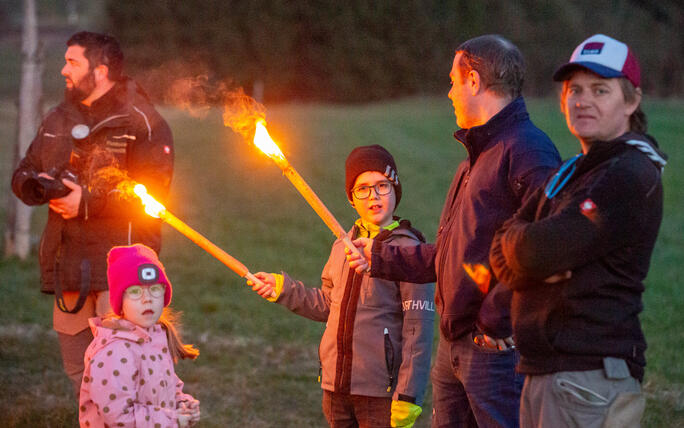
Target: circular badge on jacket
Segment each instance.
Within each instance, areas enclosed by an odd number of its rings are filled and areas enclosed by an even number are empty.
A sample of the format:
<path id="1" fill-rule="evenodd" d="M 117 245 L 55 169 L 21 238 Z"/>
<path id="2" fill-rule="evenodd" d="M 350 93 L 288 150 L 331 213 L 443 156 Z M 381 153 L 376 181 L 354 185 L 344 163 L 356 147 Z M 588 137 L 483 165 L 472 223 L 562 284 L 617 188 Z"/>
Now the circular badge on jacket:
<path id="1" fill-rule="evenodd" d="M 90 129 L 87 125 L 83 124 L 77 124 L 72 128 L 71 133 L 72 137 L 75 139 L 80 140 L 84 139 L 89 136 L 90 130 Z"/>

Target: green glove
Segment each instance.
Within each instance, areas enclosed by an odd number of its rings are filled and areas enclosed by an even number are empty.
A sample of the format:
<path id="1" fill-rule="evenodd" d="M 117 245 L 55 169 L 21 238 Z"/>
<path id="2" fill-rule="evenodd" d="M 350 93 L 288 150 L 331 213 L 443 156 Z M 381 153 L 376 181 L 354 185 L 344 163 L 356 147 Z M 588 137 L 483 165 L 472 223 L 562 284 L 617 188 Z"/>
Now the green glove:
<path id="1" fill-rule="evenodd" d="M 391 427 L 408 428 L 412 428 L 417 418 L 422 412 L 422 408 L 415 404 L 399 400 L 393 400 L 391 406 Z"/>

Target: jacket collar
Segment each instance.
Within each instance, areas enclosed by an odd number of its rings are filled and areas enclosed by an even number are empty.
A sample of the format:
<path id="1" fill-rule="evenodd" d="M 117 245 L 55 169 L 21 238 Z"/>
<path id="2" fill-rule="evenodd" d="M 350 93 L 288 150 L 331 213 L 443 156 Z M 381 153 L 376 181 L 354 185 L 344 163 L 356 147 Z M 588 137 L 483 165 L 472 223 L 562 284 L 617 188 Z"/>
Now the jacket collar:
<path id="1" fill-rule="evenodd" d="M 113 87 L 90 105 L 86 106 L 81 103 L 74 103 L 69 101 L 65 101 L 58 107 L 62 110 L 76 123 L 84 123 L 92 127 L 96 125 L 103 119 L 111 116 L 124 114 L 128 113 L 123 109 L 125 103 L 128 80 L 115 83 Z"/>
<path id="2" fill-rule="evenodd" d="M 98 348 L 113 340 L 124 340 L 139 343 L 150 342 L 152 338 L 165 333 L 160 323 L 148 328 L 141 327 L 125 319 L 117 317 L 93 317 L 88 320 L 92 333 L 99 340 L 93 341 L 97 343 Z"/>
<path id="3" fill-rule="evenodd" d="M 620 155 L 630 150 L 637 150 L 646 157 L 662 172 L 667 162 L 667 156 L 659 150 L 657 142 L 652 136 L 629 132 L 617 138 L 607 141 L 594 141 L 586 155 L 579 154 L 565 162 L 553 176 L 551 176 L 545 187 L 545 194 L 548 199 L 553 198 L 565 185 L 605 162 L 611 160 L 616 161 Z"/>
<path id="4" fill-rule="evenodd" d="M 485 148 L 496 139 L 492 137 L 500 135 L 510 129 L 512 123 L 518 122 L 529 118 L 524 99 L 520 96 L 515 99 L 490 119 L 485 124 L 467 129 L 460 129 L 454 133 L 454 137 L 465 146 L 468 152 L 471 165 Z"/>
<path id="5" fill-rule="evenodd" d="M 650 159 L 652 163 L 662 170 L 667 162 L 667 156 L 660 150 L 656 141 L 652 136 L 629 132 L 613 140 L 607 141 L 597 141 L 593 143 L 589 151 L 584 157 L 581 162 L 581 166 L 577 165 L 581 170 L 593 168 L 596 165 L 633 148 L 638 150 Z"/>

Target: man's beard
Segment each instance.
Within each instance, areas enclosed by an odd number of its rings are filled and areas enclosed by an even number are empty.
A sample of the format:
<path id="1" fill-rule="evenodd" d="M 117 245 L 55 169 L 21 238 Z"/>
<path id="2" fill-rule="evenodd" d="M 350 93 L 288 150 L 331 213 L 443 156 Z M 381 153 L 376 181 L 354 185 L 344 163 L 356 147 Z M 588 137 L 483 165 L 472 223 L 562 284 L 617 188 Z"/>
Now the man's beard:
<path id="1" fill-rule="evenodd" d="M 65 100 L 69 101 L 73 103 L 79 103 L 86 99 L 94 90 L 96 85 L 93 71 L 89 71 L 77 84 L 75 82 L 72 88 L 65 88 Z"/>

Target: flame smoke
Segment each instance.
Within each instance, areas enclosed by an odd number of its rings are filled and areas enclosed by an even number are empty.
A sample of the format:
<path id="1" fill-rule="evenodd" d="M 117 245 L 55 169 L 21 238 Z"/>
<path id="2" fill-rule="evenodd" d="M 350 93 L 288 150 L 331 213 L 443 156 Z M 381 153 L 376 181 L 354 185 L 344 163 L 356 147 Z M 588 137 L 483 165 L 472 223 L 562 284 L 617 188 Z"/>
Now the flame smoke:
<path id="1" fill-rule="evenodd" d="M 259 121 L 265 121 L 266 110 L 264 106 L 251 97 L 245 94 L 243 88 L 238 88 L 237 90 L 226 92 L 224 96 L 224 103 L 225 109 L 223 115 L 224 125 L 230 127 L 235 132 L 250 140 L 255 132 L 256 123 Z"/>
<path id="2" fill-rule="evenodd" d="M 250 140 L 254 136 L 255 124 L 259 119 L 265 120 L 266 110 L 264 106 L 245 93 L 243 87 L 236 87 L 231 80 L 217 81 L 211 78 L 210 68 L 201 58 L 194 58 L 188 61 L 171 61 L 163 64 L 155 69 L 149 70 L 142 76 L 141 81 L 145 87 L 149 87 L 153 94 L 162 94 L 166 103 L 187 112 L 194 117 L 202 119 L 208 115 L 213 107 L 224 106 L 223 118 L 224 125 L 233 129 L 233 131 Z"/>
<path id="3" fill-rule="evenodd" d="M 194 117 L 202 119 L 207 116 L 212 106 L 219 105 L 224 97 L 223 94 L 226 93 L 226 88 L 224 83 L 214 84 L 210 83 L 208 75 L 199 75 L 197 76 L 178 79 L 174 80 L 170 85 L 165 97 L 166 102 L 174 106 L 187 112 Z"/>
<path id="4" fill-rule="evenodd" d="M 88 184 L 92 192 L 108 192 L 113 190 L 117 192 L 120 198 L 127 201 L 132 199 L 136 196 L 132 193 L 132 189 L 135 183 L 128 175 L 126 171 L 122 170 L 113 154 L 104 148 L 97 147 L 88 153 L 87 158 L 87 162 L 81 166 L 79 173 L 81 180 L 85 180 Z"/>

